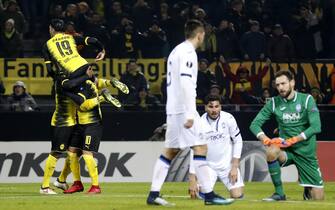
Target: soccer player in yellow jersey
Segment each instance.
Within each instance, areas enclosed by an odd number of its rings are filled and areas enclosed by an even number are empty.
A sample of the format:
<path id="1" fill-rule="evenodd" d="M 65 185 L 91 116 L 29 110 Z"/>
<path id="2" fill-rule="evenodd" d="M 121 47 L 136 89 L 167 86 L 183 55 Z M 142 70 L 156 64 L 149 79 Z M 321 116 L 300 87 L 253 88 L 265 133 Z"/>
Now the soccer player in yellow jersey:
<path id="1" fill-rule="evenodd" d="M 101 44 L 94 38 L 75 38 L 70 35 L 66 35 L 61 32 L 64 24 L 62 20 L 52 20 L 50 27 L 50 33 L 52 37 L 48 42 L 44 50 L 44 55 L 49 75 L 55 79 L 56 97 L 56 108 L 51 123 L 53 132 L 52 145 L 51 151 L 47 159 L 44 173 L 43 182 L 40 191 L 41 194 L 57 194 L 49 186 L 50 178 L 53 174 L 55 166 L 60 154 L 68 150 L 69 149 L 66 161 L 69 164 L 65 164 L 63 172 L 57 181 L 63 189 L 67 189 L 67 186 L 65 182 L 66 176 L 72 171 L 74 175 L 77 174 L 76 178 L 80 180 L 78 158 L 75 147 L 72 151 L 69 147 L 71 137 L 76 120 L 76 108 L 74 103 L 68 96 L 64 90 L 64 87 L 73 88 L 79 84 L 85 84 L 86 80 L 93 75 L 89 75 L 90 70 L 87 61 L 78 54 L 75 39 L 79 43 L 81 41 L 87 44 L 92 44 L 102 49 L 95 60 L 99 60 L 103 59 L 105 53 Z M 122 87 L 117 81 L 115 82 L 109 82 L 117 87 Z M 51 65 L 52 60 L 57 69 L 54 71 Z M 59 78 L 64 78 L 64 75 L 68 75 L 70 79 L 56 79 Z M 99 105 L 99 101 L 97 101 L 96 106 Z"/>
<path id="2" fill-rule="evenodd" d="M 90 175 L 92 179 L 92 186 L 88 193 L 93 194 L 100 193 L 101 191 L 98 182 L 98 173 L 96 169 L 96 164 L 93 158 L 93 152 L 97 152 L 100 142 L 102 132 L 101 119 L 102 119 L 100 107 L 98 106 L 91 110 L 84 111 L 79 109 L 77 110 L 78 122 L 79 123 L 75 128 L 73 132 L 69 149 L 75 148 L 83 151 L 83 157 L 87 166 Z M 79 167 L 78 158 L 73 160 L 77 162 L 75 163 L 70 161 L 65 163 L 64 169 L 63 169 L 59 178 L 54 183 L 55 186 L 64 190 L 63 192 L 67 194 L 84 191 L 83 185 L 80 180 L 79 170 L 74 169 L 73 174 L 74 182 L 72 186 L 68 189 L 65 181 L 67 177 L 68 173 L 67 168 L 73 168 L 65 165 L 75 164 Z M 98 96 L 97 95 L 98 90 L 105 89 L 109 84 L 109 80 L 101 79 L 95 79 L 95 84 L 94 86 L 90 80 L 86 81 L 85 85 L 78 94 L 78 97 L 82 97 L 82 100 L 87 99 L 91 99 Z"/>

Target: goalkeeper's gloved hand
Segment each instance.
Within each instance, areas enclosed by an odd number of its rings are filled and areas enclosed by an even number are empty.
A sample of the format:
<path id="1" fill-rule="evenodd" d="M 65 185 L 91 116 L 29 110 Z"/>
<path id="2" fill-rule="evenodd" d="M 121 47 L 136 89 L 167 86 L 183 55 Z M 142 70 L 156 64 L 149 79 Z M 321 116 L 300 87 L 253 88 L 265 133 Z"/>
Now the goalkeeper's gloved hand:
<path id="1" fill-rule="evenodd" d="M 280 146 L 281 148 L 285 148 L 289 147 L 298 142 L 298 137 L 293 137 L 289 138 L 282 142 L 281 146 Z"/>
<path id="2" fill-rule="evenodd" d="M 271 141 L 271 145 L 275 145 L 279 147 L 281 147 L 281 145 L 284 144 L 282 143 L 286 141 L 284 139 L 279 137 L 274 137 L 276 138 L 272 138 Z"/>
<path id="3" fill-rule="evenodd" d="M 271 144 L 271 139 L 267 137 L 262 140 L 263 145 L 268 146 Z"/>

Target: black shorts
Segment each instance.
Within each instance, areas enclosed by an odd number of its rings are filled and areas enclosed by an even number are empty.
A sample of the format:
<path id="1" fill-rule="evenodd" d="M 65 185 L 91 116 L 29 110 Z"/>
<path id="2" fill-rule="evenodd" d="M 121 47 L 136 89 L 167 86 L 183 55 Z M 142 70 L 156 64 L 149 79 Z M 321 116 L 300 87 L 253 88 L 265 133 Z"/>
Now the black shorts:
<path id="1" fill-rule="evenodd" d="M 71 142 L 75 145 L 79 145 L 82 147 L 78 147 L 85 151 L 99 152 L 98 151 L 99 147 L 102 136 L 102 124 L 100 123 L 91 123 L 93 124 L 79 125 L 77 130 L 76 128 Z M 73 146 L 76 147 L 78 146 Z"/>
<path id="2" fill-rule="evenodd" d="M 63 152 L 67 151 L 68 147 L 70 144 L 72 133 L 74 126 L 68 126 L 58 127 L 52 126 L 52 137 L 53 135 L 52 142 L 52 146 L 51 151 Z"/>
<path id="3" fill-rule="evenodd" d="M 82 149 L 83 145 L 83 137 L 84 139 L 82 132 L 82 128 L 81 130 L 80 124 L 79 126 L 78 124 L 74 126 L 71 137 L 69 145 L 70 147 L 74 147 L 77 148 Z"/>

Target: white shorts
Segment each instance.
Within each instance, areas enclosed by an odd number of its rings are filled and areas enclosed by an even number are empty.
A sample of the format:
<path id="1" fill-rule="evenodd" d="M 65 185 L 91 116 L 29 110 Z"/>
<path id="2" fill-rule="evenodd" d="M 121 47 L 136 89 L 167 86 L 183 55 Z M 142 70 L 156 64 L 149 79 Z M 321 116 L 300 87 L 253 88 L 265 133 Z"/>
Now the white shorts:
<path id="1" fill-rule="evenodd" d="M 194 119 L 194 123 L 192 127 L 188 129 L 185 128 L 184 125 L 186 121 L 186 117 L 185 117 L 184 113 L 179 114 L 167 115 L 167 119 L 166 120 L 167 124 L 167 128 L 165 138 L 165 147 L 168 148 L 178 148 L 182 149 L 198 145 L 205 145 L 206 143 L 205 139 L 200 134 L 201 126 L 201 122 L 199 114 L 197 113 L 195 118 Z"/>
<path id="2" fill-rule="evenodd" d="M 242 177 L 239 168 L 238 171 L 237 180 L 233 185 L 229 180 L 229 173 L 231 169 L 230 167 L 226 169 L 222 170 L 215 170 L 210 167 L 209 174 L 210 174 L 209 178 L 211 182 L 211 187 L 214 188 L 214 186 L 217 180 L 218 177 L 221 182 L 222 182 L 229 191 L 235 188 L 239 188 L 244 186 L 243 178 Z"/>

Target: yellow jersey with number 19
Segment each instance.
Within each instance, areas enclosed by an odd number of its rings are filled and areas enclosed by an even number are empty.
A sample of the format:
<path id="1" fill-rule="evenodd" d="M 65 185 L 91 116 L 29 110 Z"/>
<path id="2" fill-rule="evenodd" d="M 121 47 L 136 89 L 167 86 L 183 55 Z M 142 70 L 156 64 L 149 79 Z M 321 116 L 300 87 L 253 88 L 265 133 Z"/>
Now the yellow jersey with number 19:
<path id="1" fill-rule="evenodd" d="M 76 42 L 73 36 L 68 34 L 60 33 L 58 33 L 55 35 L 47 41 L 47 46 L 48 50 L 57 63 L 65 70 L 71 73 L 73 72 L 84 65 L 88 63 L 85 59 L 80 56 L 77 50 L 77 47 Z"/>

